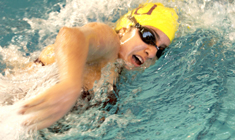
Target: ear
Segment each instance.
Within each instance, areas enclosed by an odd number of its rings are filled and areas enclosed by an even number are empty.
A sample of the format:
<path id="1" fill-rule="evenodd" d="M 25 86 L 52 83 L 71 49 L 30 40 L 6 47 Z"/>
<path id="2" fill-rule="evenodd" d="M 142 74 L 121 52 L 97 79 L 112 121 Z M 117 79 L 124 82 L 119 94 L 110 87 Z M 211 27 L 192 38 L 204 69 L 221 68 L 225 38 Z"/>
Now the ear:
<path id="1" fill-rule="evenodd" d="M 127 28 L 124 27 L 120 29 L 118 33 L 120 39 L 121 38 L 122 38 L 125 33 L 127 32 Z"/>

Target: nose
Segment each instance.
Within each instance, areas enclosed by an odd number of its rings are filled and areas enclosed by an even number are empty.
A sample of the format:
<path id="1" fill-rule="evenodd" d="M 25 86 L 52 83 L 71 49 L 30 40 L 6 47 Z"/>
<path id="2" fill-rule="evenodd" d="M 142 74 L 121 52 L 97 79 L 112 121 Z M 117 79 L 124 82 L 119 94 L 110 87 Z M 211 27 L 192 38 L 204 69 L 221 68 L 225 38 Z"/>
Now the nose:
<path id="1" fill-rule="evenodd" d="M 158 51 L 156 47 L 151 45 L 147 45 L 149 46 L 145 49 L 145 53 L 146 53 L 148 58 L 152 58 L 156 57 L 156 55 L 157 51 Z"/>

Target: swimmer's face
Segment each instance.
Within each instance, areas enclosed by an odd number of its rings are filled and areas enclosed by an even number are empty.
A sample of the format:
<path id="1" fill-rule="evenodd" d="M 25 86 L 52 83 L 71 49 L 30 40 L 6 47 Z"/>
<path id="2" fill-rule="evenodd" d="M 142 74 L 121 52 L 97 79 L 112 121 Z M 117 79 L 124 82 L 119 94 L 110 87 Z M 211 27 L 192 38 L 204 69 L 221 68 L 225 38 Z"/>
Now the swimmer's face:
<path id="1" fill-rule="evenodd" d="M 118 56 L 125 61 L 128 66 L 133 67 L 133 66 L 136 67 L 145 66 L 143 65 L 149 66 L 149 64 L 153 64 L 157 58 L 156 57 L 157 49 L 155 46 L 147 44 L 148 43 L 143 42 L 139 34 L 139 29 L 135 28 L 136 27 L 132 27 L 127 29 L 126 28 L 122 28 L 119 32 L 120 40 L 121 44 Z M 170 45 L 170 41 L 168 37 L 160 30 L 154 27 L 150 26 L 144 26 L 151 29 L 154 33 L 156 40 L 156 45 L 159 47 L 165 48 Z"/>

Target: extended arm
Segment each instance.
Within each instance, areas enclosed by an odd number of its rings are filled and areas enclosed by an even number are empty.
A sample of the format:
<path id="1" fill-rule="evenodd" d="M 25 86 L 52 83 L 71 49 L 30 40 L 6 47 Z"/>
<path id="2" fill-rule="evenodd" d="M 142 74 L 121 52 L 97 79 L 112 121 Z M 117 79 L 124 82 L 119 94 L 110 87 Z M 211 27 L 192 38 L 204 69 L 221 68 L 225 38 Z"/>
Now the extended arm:
<path id="1" fill-rule="evenodd" d="M 55 53 L 55 59 L 58 64 L 60 76 L 60 82 L 47 90 L 43 93 L 39 94 L 34 98 L 30 100 L 25 102 L 20 112 L 22 114 L 26 114 L 31 112 L 36 114 L 31 118 L 26 122 L 25 121 L 25 125 L 35 125 L 37 129 L 41 129 L 47 127 L 51 125 L 65 115 L 69 111 L 76 101 L 78 96 L 80 95 L 80 91 L 83 84 L 83 71 L 86 63 L 104 61 L 108 61 L 116 59 L 117 54 L 119 47 L 119 41 L 116 34 L 111 28 L 106 25 L 99 23 L 92 23 L 85 26 L 78 28 L 69 28 L 65 27 L 61 29 L 57 37 L 54 45 Z"/>

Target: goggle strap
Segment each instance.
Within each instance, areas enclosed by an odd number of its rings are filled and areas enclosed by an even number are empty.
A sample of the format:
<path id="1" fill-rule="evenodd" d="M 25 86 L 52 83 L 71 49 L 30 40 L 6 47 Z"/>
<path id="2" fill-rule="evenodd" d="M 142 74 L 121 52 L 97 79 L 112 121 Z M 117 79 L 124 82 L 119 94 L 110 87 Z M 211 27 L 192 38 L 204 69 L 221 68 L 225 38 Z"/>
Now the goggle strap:
<path id="1" fill-rule="evenodd" d="M 155 46 L 157 50 L 161 50 L 160 49 L 155 43 L 154 41 L 151 42 L 156 45 L 153 46 Z"/>
<path id="2" fill-rule="evenodd" d="M 135 26 L 137 29 L 141 29 L 141 26 L 137 21 L 134 16 L 129 15 L 127 18 L 132 21 L 135 25 Z M 156 55 L 158 59 L 159 59 L 162 54 L 163 54 L 164 48 L 159 47 L 154 43 L 156 42 L 151 42 L 156 45 L 153 45 L 156 47 L 157 51 Z"/>
<path id="3" fill-rule="evenodd" d="M 136 25 L 138 23 L 134 16 L 129 15 L 129 16 L 126 17 L 130 20 L 132 21 L 130 22 L 132 22 Z"/>
<path id="4" fill-rule="evenodd" d="M 137 22 L 135 26 L 137 29 L 141 29 L 141 25 L 138 23 Z"/>

